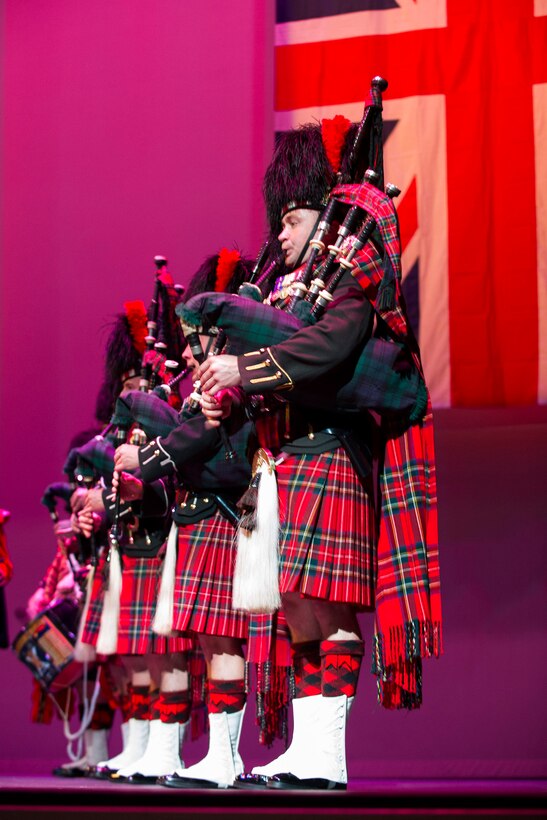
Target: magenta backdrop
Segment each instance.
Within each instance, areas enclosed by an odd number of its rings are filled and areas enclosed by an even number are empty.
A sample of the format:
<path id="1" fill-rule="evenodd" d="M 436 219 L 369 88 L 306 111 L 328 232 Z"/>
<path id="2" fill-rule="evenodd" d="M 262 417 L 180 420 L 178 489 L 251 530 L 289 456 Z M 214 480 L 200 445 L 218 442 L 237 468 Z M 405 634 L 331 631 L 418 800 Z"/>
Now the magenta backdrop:
<path id="1" fill-rule="evenodd" d="M 154 254 L 168 255 L 175 278 L 185 283 L 206 254 L 235 242 L 246 253 L 256 254 L 262 235 L 260 180 L 272 146 L 272 74 L 273 2 L 208 0 L 195 4 L 181 0 L 4 0 L 2 10 L 3 61 L 2 206 L 3 227 L 1 297 L 0 505 L 13 511 L 7 532 L 17 572 L 7 591 L 12 637 L 20 624 L 13 613 L 23 607 L 53 555 L 54 544 L 47 514 L 38 501 L 47 483 L 59 479 L 68 439 L 92 423 L 95 393 L 99 385 L 105 324 L 127 299 L 151 298 Z M 444 411 L 437 414 L 447 655 L 425 667 L 425 705 L 418 714 L 385 714 L 375 704 L 374 682 L 365 665 L 350 727 L 350 773 L 365 776 L 545 776 L 545 647 L 546 619 L 545 556 L 547 521 L 544 468 L 547 458 L 547 413 L 543 407 L 526 410 Z M 30 725 L 30 675 L 9 650 L 0 654 L 3 673 L 0 689 L 0 771 L 47 769 L 65 758 L 60 725 Z M 247 762 L 265 760 L 270 753 L 258 748 L 250 715 L 243 734 Z M 193 763 L 203 748 L 195 743 L 186 756 Z"/>

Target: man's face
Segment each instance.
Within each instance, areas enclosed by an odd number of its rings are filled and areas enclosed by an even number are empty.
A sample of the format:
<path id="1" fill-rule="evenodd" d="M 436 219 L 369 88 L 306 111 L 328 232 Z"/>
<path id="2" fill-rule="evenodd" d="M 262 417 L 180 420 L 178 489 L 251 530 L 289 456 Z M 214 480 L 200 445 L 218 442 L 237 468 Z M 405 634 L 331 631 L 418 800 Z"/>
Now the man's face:
<path id="1" fill-rule="evenodd" d="M 182 357 L 186 366 L 190 371 L 193 383 L 197 380 L 197 370 L 199 365 L 192 353 L 190 345 L 187 345 L 182 352 Z M 203 351 L 207 353 L 213 340 L 210 336 L 200 334 L 199 337 Z"/>
<path id="2" fill-rule="evenodd" d="M 126 395 L 129 391 L 134 390 L 138 390 L 140 383 L 140 375 L 134 375 L 127 378 L 123 381 L 122 388 L 120 396 Z"/>
<path id="3" fill-rule="evenodd" d="M 311 237 L 310 235 L 315 226 L 319 215 L 319 211 L 300 208 L 290 211 L 282 218 L 282 230 L 278 237 L 284 254 L 286 267 L 291 268 L 295 266 L 299 258 L 301 252 L 305 245 Z M 309 247 L 302 260 L 305 261 L 309 253 Z"/>

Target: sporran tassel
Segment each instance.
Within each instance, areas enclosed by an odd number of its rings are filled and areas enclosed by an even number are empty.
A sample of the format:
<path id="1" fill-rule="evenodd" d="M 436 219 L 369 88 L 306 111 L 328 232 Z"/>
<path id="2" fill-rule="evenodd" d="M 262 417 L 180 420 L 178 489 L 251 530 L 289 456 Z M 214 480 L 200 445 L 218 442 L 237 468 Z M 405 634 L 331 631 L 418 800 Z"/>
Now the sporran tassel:
<path id="1" fill-rule="evenodd" d="M 177 552 L 178 530 L 177 526 L 173 523 L 170 530 L 162 571 L 160 586 L 156 610 L 152 626 L 152 631 L 157 634 L 162 635 L 168 635 L 172 632 L 174 591 L 176 568 Z"/>
<path id="2" fill-rule="evenodd" d="M 281 607 L 278 576 L 279 518 L 277 484 L 275 473 L 275 464 L 271 455 L 264 450 L 260 450 L 255 459 L 254 477 L 258 477 L 256 508 L 256 520 L 253 530 L 246 529 L 240 524 L 237 535 L 237 554 L 233 582 L 233 608 L 256 613 L 272 613 Z"/>
<path id="3" fill-rule="evenodd" d="M 117 649 L 120 607 L 120 600 L 122 585 L 121 557 L 116 547 L 110 546 L 108 583 L 105 589 L 104 600 L 96 649 L 97 653 L 107 655 L 115 654 Z"/>
<path id="4" fill-rule="evenodd" d="M 260 481 L 261 472 L 257 472 L 253 477 L 249 486 L 242 497 L 237 503 L 237 508 L 241 511 L 241 515 L 239 523 L 239 527 L 250 532 L 256 528 L 257 518 L 258 489 Z"/>

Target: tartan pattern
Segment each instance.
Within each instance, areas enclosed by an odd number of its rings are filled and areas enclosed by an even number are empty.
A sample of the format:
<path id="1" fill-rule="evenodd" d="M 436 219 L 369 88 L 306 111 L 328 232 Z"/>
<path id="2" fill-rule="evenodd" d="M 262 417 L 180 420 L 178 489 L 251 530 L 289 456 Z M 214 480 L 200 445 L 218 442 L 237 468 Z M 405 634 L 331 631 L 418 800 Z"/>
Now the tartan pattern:
<path id="1" fill-rule="evenodd" d="M 178 527 L 178 549 L 173 614 L 173 631 L 225 636 L 244 639 L 247 635 L 247 615 L 232 609 L 232 576 L 235 559 L 235 532 L 233 527 L 217 510 L 214 515 L 195 524 Z"/>
<path id="2" fill-rule="evenodd" d="M 208 711 L 213 714 L 222 713 L 227 713 L 229 714 L 241 711 L 246 703 L 246 688 L 244 679 L 228 680 L 217 680 L 209 679 L 208 684 Z"/>
<path id="3" fill-rule="evenodd" d="M 111 482 L 114 464 L 114 455 L 115 449 L 111 442 L 100 435 L 97 435 L 84 445 L 73 450 L 68 456 L 75 455 L 76 459 L 76 463 L 74 469 L 79 469 L 85 471 L 85 466 L 91 469 L 96 476 L 102 476 L 107 484 Z M 65 472 L 67 472 L 67 467 L 65 464 Z"/>
<path id="4" fill-rule="evenodd" d="M 284 612 L 280 610 L 270 615 L 249 615 L 249 634 L 247 644 L 246 680 L 247 690 L 251 690 L 250 675 L 252 669 L 256 670 L 256 723 L 259 728 L 259 742 L 264 745 L 271 746 L 276 738 L 283 739 L 286 743 L 288 735 L 288 707 L 291 699 L 294 695 L 294 679 L 292 675 L 290 637 Z"/>
<path id="5" fill-rule="evenodd" d="M 131 686 L 131 718 L 138 720 L 150 720 L 150 707 L 151 701 L 149 688 L 144 686 Z"/>
<path id="6" fill-rule="evenodd" d="M 95 730 L 110 729 L 113 724 L 115 712 L 108 703 L 97 703 L 93 712 L 89 728 L 91 730 Z M 83 704 L 80 708 L 82 709 L 80 716 L 81 721 L 83 714 Z"/>
<path id="7" fill-rule="evenodd" d="M 90 598 L 85 621 L 82 628 L 81 639 L 83 643 L 96 646 L 100 625 L 100 621 L 102 609 L 104 593 L 103 588 L 103 578 L 104 556 L 99 561 L 98 566 L 90 571 L 94 573 L 90 594 Z"/>
<path id="8" fill-rule="evenodd" d="M 384 428 L 386 443 L 384 466 L 381 477 L 382 513 L 378 550 L 378 577 L 373 671 L 378 675 L 379 698 L 384 705 L 393 708 L 417 708 L 421 702 L 421 658 L 441 655 L 442 649 L 439 558 L 438 553 L 436 479 L 433 438 L 432 416 L 430 409 L 425 421 L 402 432 L 385 423 Z"/>
<path id="9" fill-rule="evenodd" d="M 7 541 L 4 529 L 3 524 L 7 519 L 5 515 L 6 511 L 0 510 L 0 587 L 5 586 L 11 579 L 13 572 L 13 564 L 10 557 L 7 545 Z"/>
<path id="10" fill-rule="evenodd" d="M 144 431 L 149 439 L 154 439 L 160 436 L 167 436 L 180 422 L 179 413 L 155 393 L 144 393 L 140 391 L 134 390 L 118 398 L 116 402 L 112 423 L 129 426 L 135 422 Z"/>
<path id="11" fill-rule="evenodd" d="M 372 494 L 365 492 L 344 450 L 338 449 L 321 454 L 290 454 L 277 468 L 277 476 L 281 525 L 279 574 L 281 593 L 297 591 L 304 595 L 329 601 L 349 603 L 362 608 L 373 607 L 375 578 L 374 557 L 375 521 Z"/>
<path id="12" fill-rule="evenodd" d="M 375 219 L 384 247 L 388 255 L 396 278 L 401 279 L 400 241 L 397 215 L 393 200 L 374 186 L 366 182 L 360 184 L 336 186 L 330 196 L 350 205 L 357 205 L 362 208 Z"/>
<path id="13" fill-rule="evenodd" d="M 163 723 L 171 724 L 176 723 L 185 723 L 189 721 L 191 710 L 191 701 L 190 692 L 188 689 L 168 692 L 161 692 L 159 696 L 158 708 L 160 719 Z"/>
<path id="14" fill-rule="evenodd" d="M 120 613 L 118 643 L 117 650 L 119 654 L 144 654 L 148 652 L 157 652 L 159 648 L 165 649 L 169 646 L 171 651 L 183 651 L 192 649 L 192 643 L 189 639 L 176 650 L 173 643 L 164 637 L 163 641 L 156 641 L 157 636 L 152 632 L 151 627 L 155 609 L 159 580 L 162 563 L 162 559 L 130 558 L 124 557 L 123 583 L 120 604 Z"/>
<path id="15" fill-rule="evenodd" d="M 316 408 L 348 410 L 371 408 L 395 411 L 412 411 L 421 392 L 422 382 L 419 372 L 413 368 L 406 350 L 391 340 L 373 338 L 368 341 L 356 362 L 354 372 L 350 380 L 345 383 L 338 381 L 336 372 L 331 374 L 331 389 L 325 392 L 323 380 L 293 386 L 290 395 L 291 400 Z M 229 342 L 229 352 L 236 355 L 277 344 L 290 337 L 306 323 L 293 315 L 252 300 L 227 294 L 206 293 L 192 298 L 185 307 L 192 305 L 192 313 L 199 313 L 204 324 L 219 324 L 227 334 Z M 380 259 L 370 245 L 360 253 L 366 255 L 368 268 L 375 265 L 378 281 L 383 277 Z"/>
<path id="16" fill-rule="evenodd" d="M 121 716 L 122 723 L 126 722 L 130 719 L 131 715 L 131 700 L 130 695 L 131 694 L 127 693 L 120 696 L 119 701 L 119 705 Z"/>
<path id="17" fill-rule="evenodd" d="M 249 619 L 249 624 L 247 648 L 247 664 L 269 665 L 270 668 L 287 668 L 292 666 L 292 659 L 290 633 L 283 610 L 280 610 L 270 615 L 260 614 L 250 614 Z M 268 688 L 267 673 L 266 669 L 265 682 L 265 692 Z"/>
<path id="18" fill-rule="evenodd" d="M 150 694 L 150 720 L 160 720 L 160 711 L 159 707 L 160 701 L 160 690 L 155 688 Z"/>
<path id="19" fill-rule="evenodd" d="M 293 335 L 303 325 L 301 320 L 256 301 L 230 294 L 208 292 L 194 296 L 187 303 L 179 305 L 175 311 L 182 317 L 198 317 L 206 331 L 213 326 L 221 327 L 227 335 L 229 344 L 229 352 L 234 355 L 240 355 L 250 350 L 275 344 Z"/>
<path id="20" fill-rule="evenodd" d="M 348 697 L 355 697 L 364 650 L 363 641 L 349 640 L 345 641 L 323 640 L 320 645 L 322 693 L 323 697 L 334 697 L 344 694 Z"/>
<path id="21" fill-rule="evenodd" d="M 442 652 L 442 639 L 435 455 L 431 403 L 428 397 L 426 414 L 421 422 L 408 428 L 394 419 L 383 419 L 381 423 L 382 449 L 377 455 L 382 467 L 380 475 L 381 513 L 378 546 L 378 576 L 376 598 L 376 617 L 372 672 L 377 675 L 379 701 L 387 708 L 418 708 L 422 700 L 421 675 L 421 658 L 438 657 Z M 357 254 L 354 276 L 394 337 L 410 341 L 416 366 L 422 371 L 419 350 L 408 324 L 401 302 L 400 283 L 396 282 L 396 303 L 392 310 L 380 310 L 377 306 L 380 277 L 363 256 Z"/>
<path id="22" fill-rule="evenodd" d="M 292 653 L 294 672 L 295 698 L 312 696 L 321 694 L 321 662 L 319 641 L 311 641 L 292 645 Z"/>
<path id="23" fill-rule="evenodd" d="M 58 585 L 71 574 L 71 570 L 67 555 L 60 539 L 58 539 L 56 552 L 53 561 L 47 569 L 42 581 L 44 603 L 50 604 L 56 596 Z"/>
<path id="24" fill-rule="evenodd" d="M 125 555 L 123 559 L 122 587 L 117 650 L 117 654 L 126 655 L 130 654 L 143 655 L 148 653 L 163 654 L 190 651 L 195 643 L 190 638 L 178 636 L 165 638 L 154 634 L 151 629 L 162 563 L 162 558 L 129 558 Z M 100 625 L 104 594 L 102 569 L 104 565 L 104 558 L 97 568 L 91 590 L 91 599 L 82 634 L 82 642 L 96 646 Z"/>

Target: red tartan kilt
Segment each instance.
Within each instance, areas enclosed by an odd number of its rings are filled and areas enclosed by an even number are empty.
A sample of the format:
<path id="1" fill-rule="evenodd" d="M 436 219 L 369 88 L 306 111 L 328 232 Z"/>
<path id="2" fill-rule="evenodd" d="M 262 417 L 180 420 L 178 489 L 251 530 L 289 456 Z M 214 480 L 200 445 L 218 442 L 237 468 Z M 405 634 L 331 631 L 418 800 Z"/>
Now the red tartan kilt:
<path id="1" fill-rule="evenodd" d="M 277 468 L 280 524 L 280 592 L 298 592 L 304 595 L 333 602 L 350 603 L 363 609 L 374 606 L 375 573 L 375 519 L 372 488 L 366 493 L 342 447 L 322 454 L 290 454 Z"/>
<path id="2" fill-rule="evenodd" d="M 192 525 L 178 527 L 178 549 L 174 601 L 173 627 L 174 631 L 199 633 L 245 639 L 247 635 L 247 615 L 232 609 L 232 578 L 235 559 L 235 529 L 217 510 L 214 515 Z"/>
<path id="3" fill-rule="evenodd" d="M 165 654 L 188 651 L 194 647 L 194 643 L 191 639 L 180 637 L 165 638 L 154 634 L 151 627 L 154 614 L 162 562 L 162 558 L 129 558 L 124 555 L 118 633 L 117 654 L 126 655 L 132 654 L 141 655 L 150 653 Z M 105 562 L 101 562 L 97 568 L 91 591 L 91 599 L 82 634 L 82 642 L 96 646 L 99 631 L 104 595 L 102 568 Z"/>

